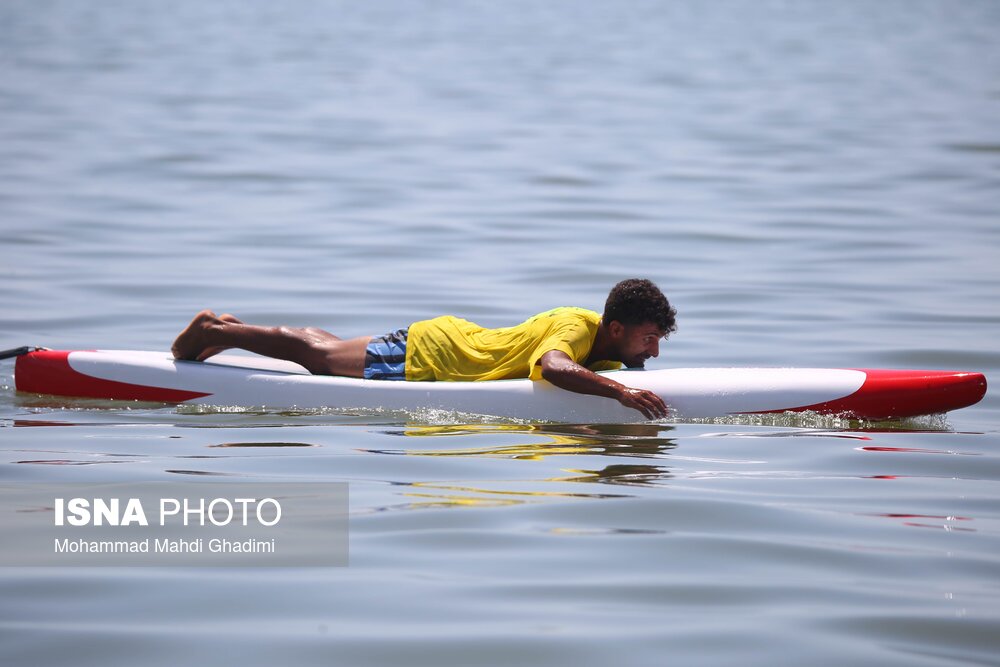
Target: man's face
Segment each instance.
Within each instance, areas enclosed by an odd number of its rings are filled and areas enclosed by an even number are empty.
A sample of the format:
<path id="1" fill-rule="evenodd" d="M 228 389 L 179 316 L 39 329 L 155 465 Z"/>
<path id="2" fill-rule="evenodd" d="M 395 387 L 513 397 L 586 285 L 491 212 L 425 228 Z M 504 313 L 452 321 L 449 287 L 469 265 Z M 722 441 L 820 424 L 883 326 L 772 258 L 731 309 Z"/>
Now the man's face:
<path id="1" fill-rule="evenodd" d="M 617 344 L 619 360 L 623 362 L 628 368 L 642 368 L 646 360 L 651 357 L 657 357 L 659 353 L 659 344 L 666 332 L 651 323 L 644 323 L 636 325 L 626 325 L 616 322 L 612 322 L 612 334 Z"/>

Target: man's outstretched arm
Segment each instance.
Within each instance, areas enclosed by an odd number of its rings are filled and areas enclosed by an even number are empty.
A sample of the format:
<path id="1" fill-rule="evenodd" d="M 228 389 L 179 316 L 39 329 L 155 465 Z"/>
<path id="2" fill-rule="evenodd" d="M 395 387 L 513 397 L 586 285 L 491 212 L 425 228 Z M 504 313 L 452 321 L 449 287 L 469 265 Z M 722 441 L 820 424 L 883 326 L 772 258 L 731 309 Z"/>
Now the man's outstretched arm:
<path id="1" fill-rule="evenodd" d="M 649 419 L 659 419 L 667 416 L 668 408 L 661 398 L 652 391 L 628 387 L 607 377 L 599 375 L 574 361 L 566 353 L 559 350 L 550 350 L 540 357 L 543 378 L 559 388 L 578 393 L 600 396 L 617 400 L 623 405 L 640 411 Z"/>

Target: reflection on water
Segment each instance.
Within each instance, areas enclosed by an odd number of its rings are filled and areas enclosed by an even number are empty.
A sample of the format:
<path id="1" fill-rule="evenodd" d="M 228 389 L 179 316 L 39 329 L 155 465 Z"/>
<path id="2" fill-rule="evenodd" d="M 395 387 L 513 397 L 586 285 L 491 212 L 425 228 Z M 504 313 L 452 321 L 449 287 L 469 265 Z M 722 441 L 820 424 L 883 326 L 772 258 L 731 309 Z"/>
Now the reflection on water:
<path id="1" fill-rule="evenodd" d="M 593 499 L 626 498 L 627 494 L 591 493 L 568 491 L 489 488 L 484 485 L 460 484 L 451 484 L 435 482 L 409 482 L 404 485 L 420 490 L 401 493 L 406 497 L 425 499 L 408 504 L 404 509 L 424 509 L 430 507 L 457 507 L 525 504 L 543 499 Z M 582 481 L 577 477 L 554 477 L 545 479 L 531 480 L 518 480 L 509 484 L 519 487 L 547 484 L 572 483 Z M 489 483 L 499 486 L 506 482 L 497 480 Z"/>
<path id="2" fill-rule="evenodd" d="M 661 437 L 662 433 L 672 431 L 672 427 L 644 424 L 630 425 L 466 424 L 428 426 L 411 424 L 400 430 L 386 433 L 411 438 L 459 438 L 463 441 L 480 438 L 494 440 L 499 436 L 531 436 L 536 441 L 513 444 L 443 449 L 414 448 L 400 449 L 363 449 L 365 453 L 426 457 L 471 457 L 500 458 L 530 462 L 541 462 L 550 457 L 571 456 L 593 457 L 598 462 L 602 456 L 655 458 L 664 456 L 677 446 L 671 439 Z M 629 494 L 580 491 L 575 485 L 592 483 L 627 486 L 651 486 L 670 477 L 667 467 L 651 465 L 608 464 L 599 469 L 564 468 L 560 470 L 573 474 L 535 478 L 471 483 L 417 482 L 396 483 L 412 488 L 402 494 L 418 500 L 391 509 L 418 509 L 452 507 L 476 507 L 523 504 L 554 499 L 594 499 L 627 498 Z"/>
<path id="3" fill-rule="evenodd" d="M 57 426 L 75 426 L 78 425 L 71 422 L 49 420 L 32 420 L 14 419 L 16 420 L 11 420 L 10 425 L 14 427 L 28 427 Z M 0 424 L 4 424 L 8 420 L 3 420 Z"/>
<path id="4" fill-rule="evenodd" d="M 670 471 L 666 467 L 647 465 L 613 464 L 599 470 L 566 470 L 570 472 L 580 473 L 580 476 L 563 478 L 554 481 L 581 483 L 596 483 L 635 486 L 652 486 L 671 477 Z"/>
<path id="5" fill-rule="evenodd" d="M 219 448 L 304 448 L 319 447 L 322 445 L 308 443 L 290 442 L 227 442 L 208 446 Z"/>
<path id="6" fill-rule="evenodd" d="M 649 529 L 620 528 L 614 527 L 600 528 L 558 527 L 553 527 L 546 532 L 554 535 L 569 536 L 597 536 L 620 535 L 654 535 L 665 534 L 669 531 Z"/>
<path id="7" fill-rule="evenodd" d="M 418 456 L 475 456 L 541 460 L 548 456 L 583 454 L 618 456 L 658 457 L 677 446 L 671 439 L 660 437 L 662 433 L 671 431 L 674 427 L 651 424 L 573 425 L 528 424 L 472 425 L 466 424 L 433 426 L 411 425 L 400 431 L 386 431 L 387 434 L 414 437 L 487 436 L 522 434 L 541 438 L 541 442 L 532 442 L 509 445 L 444 449 L 372 449 L 364 450 L 373 453 Z"/>
<path id="8" fill-rule="evenodd" d="M 105 464 L 126 463 L 126 461 L 116 461 L 112 460 L 100 461 L 85 461 L 65 459 L 41 459 L 37 460 L 20 460 L 13 462 L 19 464 L 52 465 L 90 465 Z"/>
<path id="9" fill-rule="evenodd" d="M 961 452 L 949 450 L 928 449 L 924 448 L 902 447 L 876 446 L 865 446 L 858 448 L 859 451 L 876 452 L 916 453 L 957 455 L 968 456 L 980 456 L 982 453 L 972 452 Z"/>
<path id="10" fill-rule="evenodd" d="M 719 437 L 750 439 L 775 438 L 807 438 L 811 437 L 818 438 L 837 438 L 869 441 L 871 437 L 861 433 L 841 432 L 818 429 L 788 429 L 790 430 L 744 431 L 736 431 L 703 433 L 699 436 L 712 438 Z"/>

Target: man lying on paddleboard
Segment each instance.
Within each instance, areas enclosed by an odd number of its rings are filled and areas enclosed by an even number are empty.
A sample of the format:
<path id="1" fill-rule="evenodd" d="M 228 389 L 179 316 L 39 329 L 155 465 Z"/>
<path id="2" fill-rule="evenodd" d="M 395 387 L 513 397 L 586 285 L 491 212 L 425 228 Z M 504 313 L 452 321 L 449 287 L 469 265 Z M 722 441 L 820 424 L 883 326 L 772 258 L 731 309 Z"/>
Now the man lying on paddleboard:
<path id="1" fill-rule="evenodd" d="M 616 284 L 607 298 L 603 315 L 582 308 L 562 307 L 545 312 L 512 327 L 489 329 L 450 315 L 413 323 L 407 328 L 380 336 L 342 339 L 318 328 L 269 327 L 246 324 L 232 315 L 201 311 L 175 340 L 172 349 L 175 359 L 202 361 L 229 348 L 240 348 L 257 354 L 298 363 L 312 373 L 379 380 L 436 381 L 473 381 L 524 378 L 544 379 L 565 390 L 616 399 L 625 406 L 639 410 L 649 419 L 666 417 L 667 407 L 655 392 L 626 386 L 594 371 L 643 367 L 646 358 L 659 356 L 659 341 L 675 330 L 675 311 L 655 284 L 645 279 L 629 279 Z"/>

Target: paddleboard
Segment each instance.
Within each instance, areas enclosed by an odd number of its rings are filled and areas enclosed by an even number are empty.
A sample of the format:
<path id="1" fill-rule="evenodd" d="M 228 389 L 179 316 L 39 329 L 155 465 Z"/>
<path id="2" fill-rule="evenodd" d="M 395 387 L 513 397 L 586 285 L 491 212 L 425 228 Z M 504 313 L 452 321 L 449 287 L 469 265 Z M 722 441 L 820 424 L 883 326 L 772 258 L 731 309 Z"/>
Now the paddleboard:
<path id="1" fill-rule="evenodd" d="M 643 415 L 612 400 L 564 391 L 546 382 L 525 379 L 476 382 L 399 382 L 312 375 L 295 363 L 254 356 L 222 354 L 203 362 L 177 361 L 167 352 L 107 350 L 36 350 L 17 357 L 14 380 L 18 391 L 59 396 L 179 404 L 260 407 L 271 409 L 316 408 L 416 411 L 434 409 L 533 420 L 587 423 L 643 422 Z M 658 393 L 679 418 L 707 418 L 738 414 L 814 411 L 866 419 L 892 419 L 947 412 L 977 403 L 984 396 L 987 384 L 983 374 L 962 371 L 798 368 L 680 368 L 639 371 L 612 371 L 604 374 L 626 385 Z"/>

